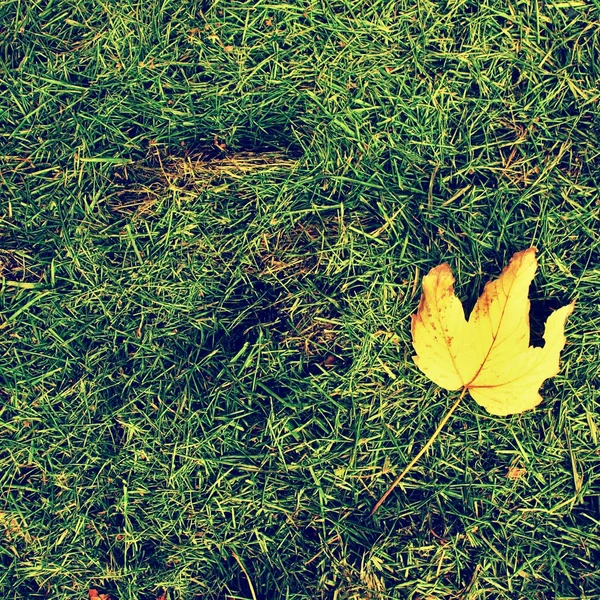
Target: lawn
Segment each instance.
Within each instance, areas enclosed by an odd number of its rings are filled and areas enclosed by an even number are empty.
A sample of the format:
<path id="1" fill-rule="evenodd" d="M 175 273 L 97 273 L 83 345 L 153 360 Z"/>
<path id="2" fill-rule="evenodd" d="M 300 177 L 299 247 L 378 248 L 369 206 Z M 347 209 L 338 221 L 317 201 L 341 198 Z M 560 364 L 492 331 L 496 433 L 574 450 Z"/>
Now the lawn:
<path id="1" fill-rule="evenodd" d="M 97 593 L 113 600 L 167 600 L 600 599 L 600 399 L 599 395 L 600 305 L 600 5 L 597 0 L 309 0 L 288 3 L 179 0 L 0 0 L 0 596 L 4 599 L 83 600 Z M 497 276 L 514 252 L 536 245 L 541 266 L 531 288 L 533 343 L 540 346 L 543 322 L 551 311 L 575 299 L 559 375 L 543 384 L 541 406 L 514 417 L 494 417 L 466 397 L 435 443 L 372 518 L 368 513 L 402 469 L 427 441 L 459 393 L 440 389 L 419 371 L 411 358 L 410 316 L 418 308 L 422 275 L 446 260 L 453 267 L 458 295 L 469 311 L 488 280 Z"/>

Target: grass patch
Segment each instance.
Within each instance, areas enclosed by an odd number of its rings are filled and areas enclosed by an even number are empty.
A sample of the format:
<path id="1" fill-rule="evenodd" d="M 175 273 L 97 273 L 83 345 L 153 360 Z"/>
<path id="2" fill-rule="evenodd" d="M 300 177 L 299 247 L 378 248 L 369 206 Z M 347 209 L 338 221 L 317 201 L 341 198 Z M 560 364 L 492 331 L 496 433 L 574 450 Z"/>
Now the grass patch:
<path id="1" fill-rule="evenodd" d="M 14 0 L 0 5 L 0 481 L 0 590 L 5 598 L 85 598 L 92 587 L 116 600 L 224 598 L 600 598 L 600 498 L 598 359 L 599 220 L 598 9 L 593 3 L 424 2 L 242 3 L 94 3 L 83 0 L 23 4 Z M 534 327 L 553 308 L 577 297 L 559 376 L 545 384 L 540 408 L 512 418 L 493 418 L 467 400 L 436 443 L 372 521 L 367 514 L 391 481 L 428 438 L 453 399 L 421 376 L 411 361 L 409 317 L 417 308 L 421 275 L 444 260 L 451 262 L 467 310 L 513 252 L 534 244 L 540 249 L 540 271 L 531 289 Z"/>

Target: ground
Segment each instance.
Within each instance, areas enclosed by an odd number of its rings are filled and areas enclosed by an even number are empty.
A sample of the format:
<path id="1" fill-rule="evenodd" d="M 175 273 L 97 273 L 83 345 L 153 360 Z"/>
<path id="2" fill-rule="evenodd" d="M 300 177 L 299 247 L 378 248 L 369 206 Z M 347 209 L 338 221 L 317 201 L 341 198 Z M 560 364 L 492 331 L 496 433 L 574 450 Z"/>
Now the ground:
<path id="1" fill-rule="evenodd" d="M 0 587 L 2 598 L 71 600 L 106 593 L 113 599 L 290 599 L 600 598 L 599 292 L 600 6 L 595 0 L 557 2 L 358 0 L 277 3 L 181 0 L 104 2 L 3 0 L 0 4 Z M 541 266 L 531 288 L 533 341 L 537 345 L 549 311 L 575 299 L 559 376 L 544 383 L 540 407 L 513 417 L 492 417 L 467 397 L 438 439 L 373 518 L 368 513 L 390 483 L 425 443 L 457 396 L 428 381 L 411 360 L 410 317 L 418 307 L 421 276 L 446 260 L 455 272 L 457 292 L 468 309 L 514 252 L 536 245 Z"/>

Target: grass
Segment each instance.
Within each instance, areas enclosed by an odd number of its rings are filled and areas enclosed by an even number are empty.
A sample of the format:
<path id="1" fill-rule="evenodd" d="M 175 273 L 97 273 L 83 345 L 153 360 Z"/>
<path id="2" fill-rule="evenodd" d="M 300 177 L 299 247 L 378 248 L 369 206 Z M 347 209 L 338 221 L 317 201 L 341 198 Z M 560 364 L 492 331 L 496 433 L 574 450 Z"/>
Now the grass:
<path id="1" fill-rule="evenodd" d="M 0 2 L 0 587 L 3 599 L 84 599 L 91 588 L 116 600 L 167 599 L 600 598 L 600 465 L 598 384 L 600 257 L 599 4 L 594 0 L 558 2 L 355 0 L 309 3 L 61 0 L 50 2 Z M 452 263 L 460 296 L 469 308 L 515 250 L 538 246 L 541 267 L 531 290 L 534 340 L 550 310 L 577 298 L 559 376 L 545 383 L 540 408 L 511 418 L 492 417 L 466 398 L 440 437 L 372 520 L 368 512 L 400 470 L 423 445 L 456 397 L 426 380 L 411 361 L 409 317 L 417 308 L 421 275 L 444 260 Z"/>

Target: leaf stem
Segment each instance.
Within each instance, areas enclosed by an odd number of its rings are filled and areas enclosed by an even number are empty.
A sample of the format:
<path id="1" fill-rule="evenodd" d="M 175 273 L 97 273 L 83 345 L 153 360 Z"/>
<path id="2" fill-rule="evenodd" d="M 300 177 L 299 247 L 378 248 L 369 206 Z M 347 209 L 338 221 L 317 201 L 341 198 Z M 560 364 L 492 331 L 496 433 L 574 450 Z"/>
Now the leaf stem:
<path id="1" fill-rule="evenodd" d="M 369 516 L 373 516 L 395 488 L 418 461 L 432 445 L 458 406 L 465 395 L 468 387 L 463 387 L 462 391 L 459 397 L 445 415 L 439 424 L 437 428 L 428 441 L 394 481 L 391 485 L 375 505 L 371 511 Z"/>

